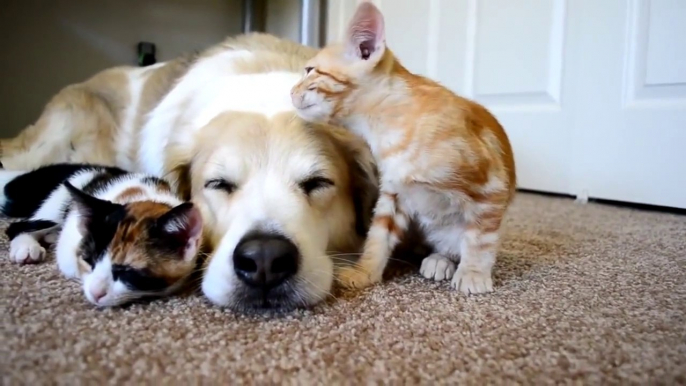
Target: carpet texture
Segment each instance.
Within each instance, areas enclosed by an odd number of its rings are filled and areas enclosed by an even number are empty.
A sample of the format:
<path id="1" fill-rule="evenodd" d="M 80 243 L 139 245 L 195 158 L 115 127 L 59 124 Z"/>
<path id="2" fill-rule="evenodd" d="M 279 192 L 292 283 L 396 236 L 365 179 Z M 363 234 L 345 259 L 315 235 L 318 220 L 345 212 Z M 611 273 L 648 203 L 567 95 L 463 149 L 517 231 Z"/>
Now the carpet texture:
<path id="1" fill-rule="evenodd" d="M 61 279 L 52 260 L 36 266 L 17 266 L 2 258 L 0 312 L 2 319 L 0 367 L 4 384 L 345 384 L 377 383 L 394 384 L 558 384 L 686 384 L 686 216 L 611 207 L 597 204 L 579 205 L 570 200 L 519 193 L 508 216 L 496 271 L 496 293 L 466 299 L 450 289 L 448 283 L 432 283 L 420 277 L 415 267 L 408 267 L 381 285 L 356 293 L 335 293 L 336 298 L 311 310 L 275 315 L 240 316 L 212 307 L 198 294 L 117 309 L 97 310 L 86 303 L 77 284 Z M 2 254 L 7 255 L 7 241 L 2 235 Z"/>

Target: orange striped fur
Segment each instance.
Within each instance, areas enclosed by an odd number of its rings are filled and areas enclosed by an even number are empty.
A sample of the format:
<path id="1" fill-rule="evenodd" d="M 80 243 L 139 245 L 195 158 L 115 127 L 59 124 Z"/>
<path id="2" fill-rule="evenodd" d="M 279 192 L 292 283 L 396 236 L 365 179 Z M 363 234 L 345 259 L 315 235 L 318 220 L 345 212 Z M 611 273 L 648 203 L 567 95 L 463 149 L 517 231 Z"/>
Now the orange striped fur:
<path id="1" fill-rule="evenodd" d="M 420 270 L 423 276 L 436 280 L 451 279 L 452 287 L 466 293 L 492 292 L 492 268 L 495 262 L 501 222 L 515 193 L 516 179 L 512 149 L 505 131 L 494 116 L 485 108 L 477 103 L 458 96 L 436 82 L 408 71 L 386 46 L 383 15 L 371 2 L 361 2 L 350 24 L 346 41 L 328 46 L 308 62 L 302 80 L 293 87 L 291 96 L 298 115 L 311 122 L 325 122 L 343 126 L 365 138 L 375 157 L 381 176 L 381 193 L 375 208 L 375 217 L 367 237 L 364 252 L 358 263 L 339 272 L 341 282 L 346 286 L 360 288 L 380 281 L 389 257 L 412 221 L 417 222 L 435 252 L 424 259 Z"/>

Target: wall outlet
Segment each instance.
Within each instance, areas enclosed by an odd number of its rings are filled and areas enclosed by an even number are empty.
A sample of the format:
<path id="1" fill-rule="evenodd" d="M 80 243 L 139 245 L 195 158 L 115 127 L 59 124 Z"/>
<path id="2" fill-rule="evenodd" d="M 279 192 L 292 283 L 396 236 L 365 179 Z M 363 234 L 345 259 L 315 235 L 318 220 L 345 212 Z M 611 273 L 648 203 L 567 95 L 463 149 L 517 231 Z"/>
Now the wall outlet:
<path id="1" fill-rule="evenodd" d="M 156 47 L 154 43 L 148 42 L 139 42 L 137 46 L 138 56 L 138 65 L 142 67 L 148 66 L 157 63 L 156 56 Z"/>

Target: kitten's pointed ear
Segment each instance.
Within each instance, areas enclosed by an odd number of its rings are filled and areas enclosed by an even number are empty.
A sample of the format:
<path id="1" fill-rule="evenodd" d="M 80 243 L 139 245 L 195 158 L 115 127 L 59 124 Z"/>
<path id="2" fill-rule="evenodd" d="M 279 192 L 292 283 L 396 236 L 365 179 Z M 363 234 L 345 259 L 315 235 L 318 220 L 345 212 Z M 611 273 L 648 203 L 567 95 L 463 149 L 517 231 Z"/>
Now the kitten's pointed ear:
<path id="1" fill-rule="evenodd" d="M 180 248 L 184 260 L 192 260 L 197 255 L 202 237 L 203 223 L 200 212 L 191 202 L 186 202 L 175 207 L 159 218 L 157 223 L 160 231 Z"/>
<path id="2" fill-rule="evenodd" d="M 99 217 L 105 217 L 114 212 L 122 206 L 105 200 L 99 199 L 86 193 L 72 185 L 69 181 L 65 181 L 63 184 L 69 193 L 74 203 L 75 208 L 78 212 L 80 216 L 79 229 L 82 235 L 86 233 L 94 218 Z"/>
<path id="3" fill-rule="evenodd" d="M 359 59 L 377 62 L 382 58 L 386 48 L 385 35 L 385 27 L 383 15 L 377 7 L 372 3 L 368 1 L 363 1 L 358 7 L 348 27 L 347 40 L 346 44 L 348 53 Z"/>

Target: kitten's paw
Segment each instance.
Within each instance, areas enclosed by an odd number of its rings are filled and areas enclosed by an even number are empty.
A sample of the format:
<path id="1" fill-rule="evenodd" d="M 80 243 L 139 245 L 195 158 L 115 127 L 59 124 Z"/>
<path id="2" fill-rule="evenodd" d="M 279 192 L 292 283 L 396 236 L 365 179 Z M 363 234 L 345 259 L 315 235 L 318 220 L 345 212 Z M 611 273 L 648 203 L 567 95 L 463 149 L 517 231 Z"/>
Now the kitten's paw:
<path id="1" fill-rule="evenodd" d="M 353 289 L 361 289 L 381 281 L 382 274 L 373 274 L 358 265 L 344 266 L 337 272 L 337 280 L 343 287 Z"/>
<path id="2" fill-rule="evenodd" d="M 438 253 L 434 253 L 423 259 L 420 270 L 421 275 L 428 279 L 432 279 L 436 281 L 440 281 L 452 278 L 455 272 L 456 264 L 446 257 Z"/>
<path id="3" fill-rule="evenodd" d="M 9 256 L 11 261 L 21 264 L 26 264 L 37 263 L 43 260 L 46 254 L 46 250 L 39 243 L 39 242 L 29 235 L 22 234 L 13 239 L 10 244 L 10 251 Z"/>
<path id="4" fill-rule="evenodd" d="M 482 271 L 470 269 L 464 269 L 459 266 L 453 277 L 451 283 L 451 287 L 460 291 L 467 295 L 472 294 L 479 294 L 493 291 L 493 283 L 490 270 L 488 271 Z"/>

